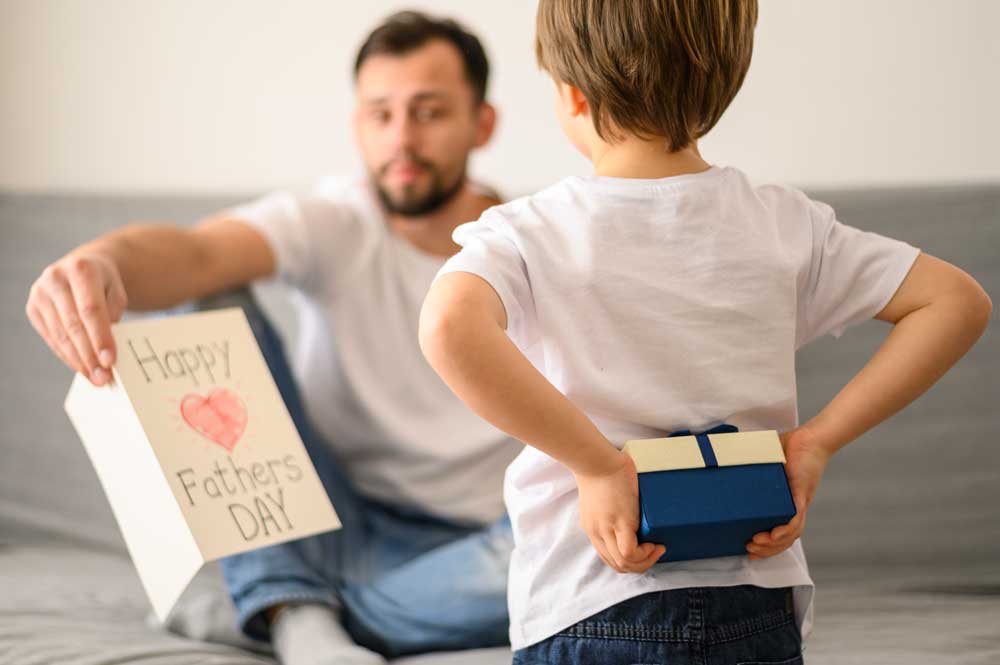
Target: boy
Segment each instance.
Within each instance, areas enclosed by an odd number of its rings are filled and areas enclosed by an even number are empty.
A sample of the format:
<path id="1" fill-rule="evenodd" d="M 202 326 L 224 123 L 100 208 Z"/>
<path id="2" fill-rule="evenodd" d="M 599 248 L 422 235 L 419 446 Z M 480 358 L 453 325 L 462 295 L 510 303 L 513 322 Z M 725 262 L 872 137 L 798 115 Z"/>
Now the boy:
<path id="1" fill-rule="evenodd" d="M 507 471 L 504 493 L 516 540 L 507 589 L 515 663 L 802 663 L 802 641 L 813 627 L 813 587 L 799 537 L 826 463 L 836 451 L 919 396 L 970 348 L 986 327 L 993 305 L 978 284 L 963 272 L 907 243 L 840 224 L 830 207 L 783 186 L 754 187 L 740 170 L 707 164 L 698 152 L 697 140 L 713 127 L 737 92 L 749 67 L 757 4 L 743 0 L 668 1 L 540 0 L 535 52 L 556 83 L 556 112 L 566 135 L 594 164 L 594 176 L 567 178 L 542 192 L 486 211 L 479 220 L 456 228 L 453 240 L 463 247 L 440 271 L 421 312 L 420 341 L 426 358 L 451 388 L 480 415 L 528 445 Z M 779 430 L 797 514 L 789 523 L 753 537 L 746 555 L 654 564 L 671 543 L 639 543 L 636 467 L 619 450 L 628 439 L 657 437 L 674 430 L 703 431 L 724 421 L 745 430 Z M 796 349 L 829 332 L 838 338 L 847 327 L 873 317 L 897 324 L 871 362 L 816 416 L 798 427 L 794 362 Z"/>

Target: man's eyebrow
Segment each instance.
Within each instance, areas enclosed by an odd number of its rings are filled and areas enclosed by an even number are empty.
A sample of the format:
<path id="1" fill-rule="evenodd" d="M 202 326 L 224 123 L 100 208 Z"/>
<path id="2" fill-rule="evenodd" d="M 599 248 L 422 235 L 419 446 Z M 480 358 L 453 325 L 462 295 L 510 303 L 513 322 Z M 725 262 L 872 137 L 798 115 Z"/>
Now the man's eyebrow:
<path id="1" fill-rule="evenodd" d="M 441 91 L 429 91 L 425 92 L 421 92 L 414 95 L 411 99 L 411 101 L 438 100 L 445 101 L 449 100 L 451 96 Z"/>
<path id="2" fill-rule="evenodd" d="M 429 101 L 446 101 L 450 100 L 451 96 L 441 91 L 421 91 L 411 96 L 408 101 L 412 102 Z M 390 101 L 388 96 L 383 95 L 381 96 L 370 97 L 362 100 L 363 104 L 371 106 L 387 104 Z"/>

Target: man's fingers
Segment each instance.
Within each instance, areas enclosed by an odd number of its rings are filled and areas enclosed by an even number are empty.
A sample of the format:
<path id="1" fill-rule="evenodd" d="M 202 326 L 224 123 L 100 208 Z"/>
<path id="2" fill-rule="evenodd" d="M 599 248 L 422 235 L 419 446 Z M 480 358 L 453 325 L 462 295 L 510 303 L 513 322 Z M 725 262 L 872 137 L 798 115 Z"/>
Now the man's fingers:
<path id="1" fill-rule="evenodd" d="M 27 315 L 32 325 L 49 348 L 63 363 L 70 367 L 74 371 L 78 370 L 64 353 L 49 331 L 41 312 L 35 301 L 31 301 L 26 308 Z"/>
<path id="2" fill-rule="evenodd" d="M 111 280 L 106 293 L 110 317 L 113 323 L 119 321 L 127 306 L 127 296 L 123 284 L 118 277 Z"/>
<path id="3" fill-rule="evenodd" d="M 128 302 L 126 292 L 120 278 L 116 278 L 111 281 L 107 291 L 107 304 L 110 323 L 115 323 L 119 321 L 123 315 L 127 307 Z M 116 362 L 117 356 L 117 350 L 113 336 L 110 339 L 109 355 L 101 359 L 108 361 L 105 366 L 110 367 Z"/>
<path id="4" fill-rule="evenodd" d="M 37 309 L 43 321 L 49 336 L 46 340 L 50 346 L 73 371 L 85 373 L 85 368 L 73 344 L 68 335 L 62 327 L 61 322 L 54 306 L 48 298 L 40 297 L 37 303 Z"/>
<path id="5" fill-rule="evenodd" d="M 88 378 L 92 378 L 93 371 L 98 365 L 95 351 L 92 346 L 85 327 L 78 313 L 72 292 L 67 282 L 60 272 L 54 270 L 48 284 L 47 288 L 60 320 L 60 324 L 62 329 L 68 337 L 79 358 Z"/>
<path id="6" fill-rule="evenodd" d="M 78 314 L 84 325 L 97 364 L 110 369 L 110 354 L 113 343 L 110 326 L 110 317 L 105 298 L 105 293 L 96 269 L 92 263 L 79 259 L 72 265 L 69 275 L 69 283 Z"/>

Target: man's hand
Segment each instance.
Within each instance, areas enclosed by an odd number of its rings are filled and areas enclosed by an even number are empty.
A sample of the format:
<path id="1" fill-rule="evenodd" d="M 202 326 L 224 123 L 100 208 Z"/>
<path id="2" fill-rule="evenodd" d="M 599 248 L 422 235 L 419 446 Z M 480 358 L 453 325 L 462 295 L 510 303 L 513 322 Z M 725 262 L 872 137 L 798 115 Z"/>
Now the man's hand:
<path id="1" fill-rule="evenodd" d="M 756 533 L 746 547 L 750 559 L 757 559 L 776 555 L 788 548 L 801 536 L 805 525 L 807 511 L 819 485 L 823 473 L 830 457 L 830 453 L 810 439 L 809 433 L 801 427 L 778 435 L 786 456 L 785 470 L 796 509 L 796 515 L 789 523 L 775 527 L 769 532 Z"/>
<path id="2" fill-rule="evenodd" d="M 116 358 L 116 351 L 110 325 L 119 320 L 126 308 L 127 299 L 121 276 L 113 261 L 100 253 L 92 252 L 73 252 L 46 268 L 32 286 L 25 309 L 32 325 L 57 357 L 73 370 L 82 373 L 96 386 L 106 385 L 112 378 L 111 370 Z"/>
<path id="3" fill-rule="evenodd" d="M 604 562 L 618 572 L 642 573 L 651 567 L 665 552 L 665 546 L 649 543 L 638 544 L 636 532 L 639 522 L 639 501 L 638 478 L 635 464 L 628 455 L 619 452 L 615 454 L 616 464 L 606 470 L 589 474 L 575 474 L 579 492 L 581 526 Z"/>

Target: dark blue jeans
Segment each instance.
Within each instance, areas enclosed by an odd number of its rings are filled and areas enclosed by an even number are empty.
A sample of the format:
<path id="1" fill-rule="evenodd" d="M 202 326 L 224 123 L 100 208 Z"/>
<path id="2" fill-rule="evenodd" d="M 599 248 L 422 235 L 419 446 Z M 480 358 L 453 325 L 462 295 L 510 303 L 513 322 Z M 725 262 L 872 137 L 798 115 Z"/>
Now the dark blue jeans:
<path id="1" fill-rule="evenodd" d="M 791 587 L 771 589 L 747 585 L 728 587 L 697 587 L 648 593 L 622 602 L 577 623 L 550 638 L 515 652 L 514 665 L 745 665 L 799 665 L 803 663 L 801 636 L 795 621 Z"/>

